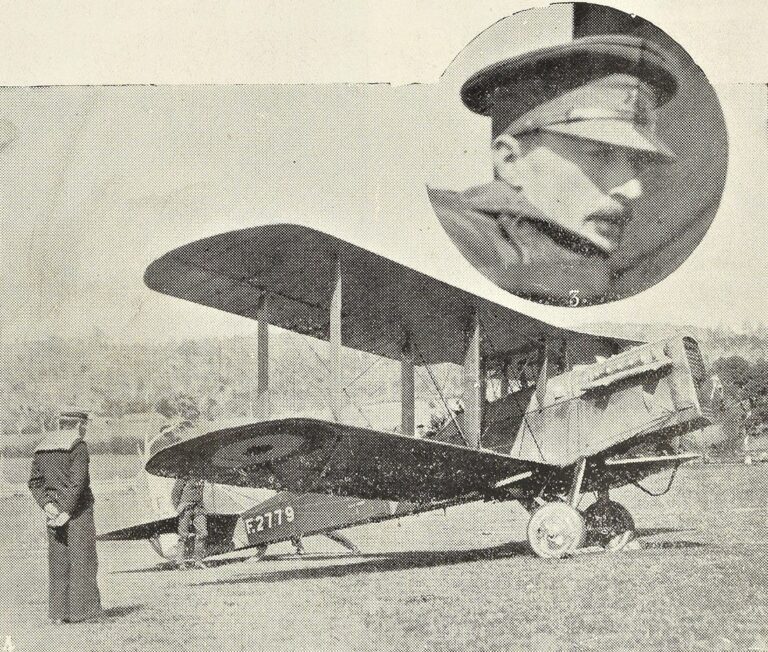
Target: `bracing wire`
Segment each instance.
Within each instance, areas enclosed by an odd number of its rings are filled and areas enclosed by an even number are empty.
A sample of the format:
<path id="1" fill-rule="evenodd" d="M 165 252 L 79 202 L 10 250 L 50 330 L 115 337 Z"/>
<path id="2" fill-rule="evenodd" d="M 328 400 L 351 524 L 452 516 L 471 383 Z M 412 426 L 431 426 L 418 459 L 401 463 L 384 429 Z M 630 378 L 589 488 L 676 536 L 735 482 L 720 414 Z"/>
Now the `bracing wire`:
<path id="1" fill-rule="evenodd" d="M 650 496 L 655 497 L 660 497 L 664 495 L 669 492 L 671 488 L 680 465 L 678 463 L 674 468 L 670 477 L 669 482 L 666 488 L 660 493 L 656 493 L 644 487 L 637 481 L 633 481 L 632 484 L 645 493 Z"/>
<path id="2" fill-rule="evenodd" d="M 370 365 L 353 379 L 349 382 L 348 382 L 344 388 L 345 390 L 350 387 L 364 376 L 370 372 L 375 366 L 382 362 L 385 358 L 381 357 L 377 357 Z"/>
<path id="3" fill-rule="evenodd" d="M 537 449 L 543 463 L 547 463 L 541 447 L 528 420 L 526 410 L 521 406 L 517 396 L 513 393 L 512 395 L 519 412 L 521 413 L 523 422 Z M 545 339 L 544 346 L 545 356 L 547 349 L 547 344 Z M 490 346 L 495 349 L 493 342 L 490 342 Z M 536 340 L 539 344 L 541 343 L 537 340 Z M 482 321 L 481 323 L 481 329 L 482 327 Z"/>
<path id="4" fill-rule="evenodd" d="M 416 352 L 421 360 L 424 367 L 429 375 L 440 398 L 447 413 L 453 422 L 464 441 L 467 442 L 467 438 L 464 432 L 455 416 L 448 406 L 442 391 L 438 385 L 436 380 L 431 370 L 418 346 L 414 344 L 414 348 Z"/>
<path id="5" fill-rule="evenodd" d="M 432 382 L 428 370 L 425 370 L 426 378 L 422 375 L 417 375 L 417 379 L 419 383 L 420 387 L 430 392 L 431 395 L 436 396 L 440 399 L 440 394 L 435 388 Z M 445 382 L 439 384 L 443 387 L 445 386 Z"/>
<path id="6" fill-rule="evenodd" d="M 342 390 L 351 404 L 359 413 L 363 418 L 368 428 L 374 429 L 372 424 L 357 402 L 355 401 L 347 390 L 347 387 L 343 387 Z M 326 371 L 330 373 L 329 367 L 325 360 L 318 353 L 308 340 L 306 342 L 310 349 L 315 355 L 320 363 L 322 364 Z M 332 397 L 328 391 L 326 391 L 327 398 L 330 403 Z"/>

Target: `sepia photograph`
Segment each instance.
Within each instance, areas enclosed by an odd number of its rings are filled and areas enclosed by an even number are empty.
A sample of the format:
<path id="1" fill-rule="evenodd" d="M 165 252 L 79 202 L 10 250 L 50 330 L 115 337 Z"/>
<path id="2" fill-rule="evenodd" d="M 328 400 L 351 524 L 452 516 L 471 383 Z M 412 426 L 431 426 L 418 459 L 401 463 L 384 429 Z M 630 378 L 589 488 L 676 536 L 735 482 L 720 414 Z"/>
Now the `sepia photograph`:
<path id="1" fill-rule="evenodd" d="M 768 74 L 762 25 L 768 13 L 756 2 L 535 3 L 490 1 L 463 7 L 437 2 L 182 2 L 56 5 L 38 0 L 0 8 L 9 53 L 0 66 L 0 511 L 7 528 L 0 551 L 0 640 L 4 652 L 39 650 L 715 650 L 768 650 L 768 220 Z"/>

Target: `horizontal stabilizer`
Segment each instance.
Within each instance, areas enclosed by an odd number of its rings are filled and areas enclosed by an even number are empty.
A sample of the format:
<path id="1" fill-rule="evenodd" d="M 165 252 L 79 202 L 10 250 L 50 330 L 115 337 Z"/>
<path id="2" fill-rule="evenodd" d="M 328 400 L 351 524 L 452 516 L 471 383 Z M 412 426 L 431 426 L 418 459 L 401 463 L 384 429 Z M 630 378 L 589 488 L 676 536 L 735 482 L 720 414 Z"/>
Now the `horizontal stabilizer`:
<path id="1" fill-rule="evenodd" d="M 98 535 L 96 540 L 103 541 L 140 540 L 149 539 L 157 535 L 169 533 L 175 533 L 177 530 L 177 517 L 171 517 L 141 524 L 140 524 Z"/>
<path id="2" fill-rule="evenodd" d="M 98 535 L 96 540 L 103 541 L 147 540 L 159 535 L 177 532 L 178 518 L 174 516 L 146 523 L 140 524 Z M 209 514 L 208 519 L 208 527 L 210 532 L 229 529 L 233 527 L 238 518 L 238 514 Z"/>

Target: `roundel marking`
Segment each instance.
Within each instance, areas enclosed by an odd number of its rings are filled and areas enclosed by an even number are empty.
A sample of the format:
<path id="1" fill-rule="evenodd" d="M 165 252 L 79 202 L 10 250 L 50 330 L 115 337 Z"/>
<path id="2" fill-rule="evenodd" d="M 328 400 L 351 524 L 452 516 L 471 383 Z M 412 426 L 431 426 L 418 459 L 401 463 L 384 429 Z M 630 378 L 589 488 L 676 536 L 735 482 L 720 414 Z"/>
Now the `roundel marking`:
<path id="1" fill-rule="evenodd" d="M 225 446 L 215 452 L 211 461 L 217 466 L 224 468 L 244 468 L 287 457 L 298 450 L 305 441 L 304 437 L 296 435 L 275 434 L 250 437 Z"/>

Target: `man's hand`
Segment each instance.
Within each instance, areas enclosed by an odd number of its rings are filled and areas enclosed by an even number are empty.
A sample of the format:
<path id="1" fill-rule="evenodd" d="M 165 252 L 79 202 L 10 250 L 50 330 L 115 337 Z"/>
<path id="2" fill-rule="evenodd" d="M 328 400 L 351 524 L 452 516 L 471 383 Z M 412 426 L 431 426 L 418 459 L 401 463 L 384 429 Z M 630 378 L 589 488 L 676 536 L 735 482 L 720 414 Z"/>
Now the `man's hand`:
<path id="1" fill-rule="evenodd" d="M 65 512 L 61 512 L 53 519 L 48 520 L 51 527 L 61 527 L 67 523 L 70 519 L 70 515 Z"/>
<path id="2" fill-rule="evenodd" d="M 59 515 L 60 511 L 58 507 L 54 503 L 50 502 L 44 506 L 44 510 L 49 520 L 53 520 Z"/>

